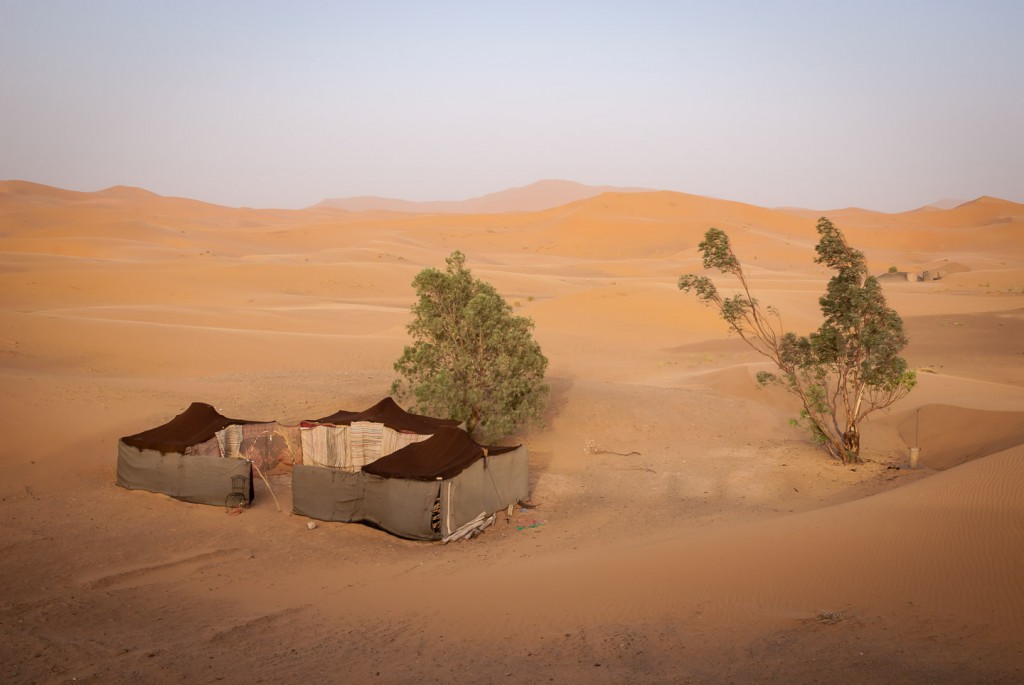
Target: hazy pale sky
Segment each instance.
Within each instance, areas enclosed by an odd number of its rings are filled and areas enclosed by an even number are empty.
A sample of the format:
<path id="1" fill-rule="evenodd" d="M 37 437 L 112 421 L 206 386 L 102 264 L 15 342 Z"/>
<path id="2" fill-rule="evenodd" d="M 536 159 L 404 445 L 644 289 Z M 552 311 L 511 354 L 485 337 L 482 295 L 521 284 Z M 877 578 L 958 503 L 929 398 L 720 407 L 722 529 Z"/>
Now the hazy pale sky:
<path id="1" fill-rule="evenodd" d="M 332 196 L 379 195 L 415 200 L 463 199 L 547 178 L 675 190 L 770 206 L 794 205 L 826 210 L 850 205 L 899 212 L 942 198 L 972 199 L 983 194 L 1024 202 L 1024 0 L 749 1 L 427 1 L 0 0 L 0 178 L 29 180 L 83 191 L 122 184 L 234 206 L 303 207 Z"/>

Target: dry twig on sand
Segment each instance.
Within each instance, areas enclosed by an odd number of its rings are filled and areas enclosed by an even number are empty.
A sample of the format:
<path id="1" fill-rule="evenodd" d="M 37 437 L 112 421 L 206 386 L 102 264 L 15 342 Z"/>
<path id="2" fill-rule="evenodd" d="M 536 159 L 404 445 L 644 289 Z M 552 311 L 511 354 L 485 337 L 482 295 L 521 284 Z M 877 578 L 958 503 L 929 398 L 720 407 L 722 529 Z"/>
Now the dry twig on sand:
<path id="1" fill-rule="evenodd" d="M 637 451 L 631 451 L 626 453 L 618 452 L 601 448 L 594 440 L 590 439 L 585 441 L 583 450 L 585 454 L 611 454 L 619 456 L 623 456 L 640 455 L 641 453 Z"/>

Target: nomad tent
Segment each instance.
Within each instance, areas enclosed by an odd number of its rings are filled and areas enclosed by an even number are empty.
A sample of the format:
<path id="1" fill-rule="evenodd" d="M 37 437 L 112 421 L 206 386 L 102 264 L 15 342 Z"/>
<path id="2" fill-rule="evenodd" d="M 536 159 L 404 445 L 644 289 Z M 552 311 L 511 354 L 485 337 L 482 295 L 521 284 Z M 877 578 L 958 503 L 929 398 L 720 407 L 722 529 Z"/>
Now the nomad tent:
<path id="1" fill-rule="evenodd" d="M 401 537 L 420 540 L 434 540 L 446 537 L 481 515 L 488 515 L 528 498 L 528 455 L 525 447 L 484 447 L 476 443 L 460 427 L 442 426 L 431 437 L 412 443 L 357 469 L 302 464 L 293 468 L 293 509 L 295 513 L 326 521 L 367 522 Z"/>
<path id="2" fill-rule="evenodd" d="M 392 398 L 388 397 L 362 412 L 339 411 L 329 416 L 301 423 L 302 464 L 312 466 L 325 466 L 354 471 L 405 446 L 425 439 L 442 427 L 455 427 L 461 425 L 458 421 L 433 418 L 407 412 L 397 405 Z"/>
<path id="3" fill-rule="evenodd" d="M 249 505 L 253 498 L 253 468 L 264 474 L 280 464 L 292 464 L 293 512 L 325 521 L 365 522 L 402 537 L 421 540 L 444 539 L 473 521 L 528 498 L 528 460 L 526 447 L 484 447 L 474 442 L 458 422 L 407 413 L 388 397 L 362 412 L 343 411 L 295 426 L 226 418 L 208 404 L 196 403 L 167 423 L 118 441 L 117 483 L 126 488 L 153 491 L 191 502 L 233 507 Z"/>
<path id="4" fill-rule="evenodd" d="M 249 504 L 253 498 L 252 475 L 253 464 L 265 473 L 281 462 L 301 461 L 299 428 L 279 425 L 275 422 L 261 422 L 227 418 L 209 404 L 194 402 L 183 412 L 166 424 L 118 440 L 117 484 L 126 488 L 148 490 L 191 502 L 235 507 Z"/>

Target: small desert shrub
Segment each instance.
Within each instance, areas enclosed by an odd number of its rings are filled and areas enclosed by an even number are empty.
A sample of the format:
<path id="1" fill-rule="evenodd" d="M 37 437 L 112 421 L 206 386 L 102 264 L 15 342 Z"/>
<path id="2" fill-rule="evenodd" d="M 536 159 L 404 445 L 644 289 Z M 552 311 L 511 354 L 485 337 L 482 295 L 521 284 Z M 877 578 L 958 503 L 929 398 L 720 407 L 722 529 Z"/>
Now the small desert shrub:
<path id="1" fill-rule="evenodd" d="M 513 310 L 492 285 L 474 277 L 465 265 L 465 254 L 455 250 L 446 260 L 447 269 L 426 268 L 412 280 L 419 300 L 412 307 L 413 319 L 406 328 L 412 340 L 393 367 L 398 376 L 392 387 L 392 393 L 401 400 L 412 400 L 413 411 L 463 421 L 475 440 L 487 442 L 507 436 L 522 426 L 540 421 L 548 398 L 549 386 L 543 381 L 548 362 L 532 334 L 534 325 L 531 319 L 513 314 Z"/>
<path id="2" fill-rule="evenodd" d="M 840 612 L 836 612 L 823 610 L 816 613 L 816 618 L 819 622 L 830 625 L 834 625 L 843 622 L 847 618 Z"/>
<path id="3" fill-rule="evenodd" d="M 716 228 L 709 229 L 699 247 L 705 268 L 731 278 L 730 293 L 721 293 L 709 276 L 686 274 L 679 278 L 678 287 L 685 292 L 694 292 L 698 299 L 719 311 L 721 317 L 751 348 L 773 361 L 781 373 L 759 372 L 757 378 L 759 385 L 778 384 L 798 398 L 802 405 L 798 421 L 827 452 L 844 463 L 860 463 L 860 425 L 873 412 L 885 409 L 906 395 L 916 385 L 916 376 L 899 354 L 908 342 L 900 315 L 887 305 L 882 289 L 876 278 L 868 276 L 864 254 L 850 246 L 839 229 L 823 216 L 815 227 L 819 235 L 816 262 L 836 271 L 819 303 L 824 319 L 818 330 L 803 336 L 784 331 L 778 311 L 762 304 L 751 294 L 748 281 L 726 233 Z"/>

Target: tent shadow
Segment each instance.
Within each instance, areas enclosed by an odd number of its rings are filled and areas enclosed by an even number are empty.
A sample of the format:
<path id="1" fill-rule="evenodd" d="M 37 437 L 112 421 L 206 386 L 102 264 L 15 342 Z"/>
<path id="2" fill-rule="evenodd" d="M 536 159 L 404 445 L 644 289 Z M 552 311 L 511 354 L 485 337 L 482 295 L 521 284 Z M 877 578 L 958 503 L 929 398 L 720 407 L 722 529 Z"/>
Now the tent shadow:
<path id="1" fill-rule="evenodd" d="M 574 381 L 570 378 L 548 378 L 547 381 L 550 387 L 549 399 L 542 417 L 542 424 L 536 428 L 537 433 L 546 431 L 553 421 L 557 417 L 564 411 L 568 404 L 570 394 L 574 386 Z M 531 493 L 535 492 L 538 484 L 548 470 L 554 455 L 552 451 L 531 448 L 529 455 L 529 489 Z"/>

